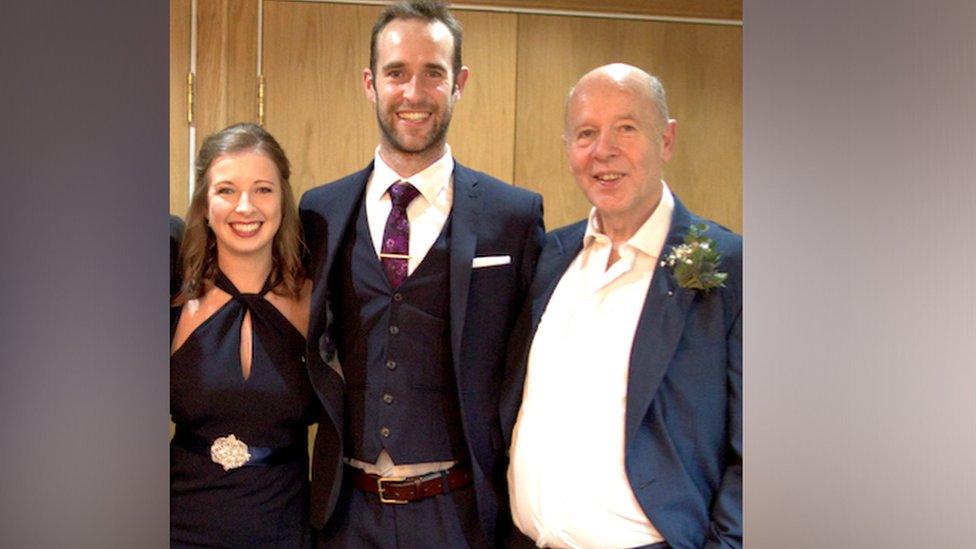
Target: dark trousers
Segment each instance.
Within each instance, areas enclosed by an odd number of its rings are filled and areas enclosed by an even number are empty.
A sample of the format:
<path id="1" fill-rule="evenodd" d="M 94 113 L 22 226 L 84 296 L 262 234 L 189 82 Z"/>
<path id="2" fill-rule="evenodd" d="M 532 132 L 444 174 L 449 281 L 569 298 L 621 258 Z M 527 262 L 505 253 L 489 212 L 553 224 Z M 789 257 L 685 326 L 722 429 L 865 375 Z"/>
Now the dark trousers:
<path id="1" fill-rule="evenodd" d="M 324 529 L 318 533 L 318 547 L 323 548 L 439 549 L 488 547 L 481 529 L 477 513 L 474 484 L 452 492 L 404 504 L 381 503 L 377 495 L 364 492 L 355 487 L 352 482 L 356 469 L 346 466 L 341 494 L 335 511 Z"/>

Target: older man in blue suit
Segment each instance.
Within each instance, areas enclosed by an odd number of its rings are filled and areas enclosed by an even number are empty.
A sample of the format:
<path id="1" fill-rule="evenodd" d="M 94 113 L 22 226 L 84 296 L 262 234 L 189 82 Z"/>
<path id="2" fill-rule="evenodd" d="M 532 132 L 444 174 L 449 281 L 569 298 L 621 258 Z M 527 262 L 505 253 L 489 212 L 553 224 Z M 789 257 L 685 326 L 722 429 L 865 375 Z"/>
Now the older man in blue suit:
<path id="1" fill-rule="evenodd" d="M 635 67 L 615 63 L 586 73 L 572 90 L 566 107 L 564 141 L 571 172 L 593 206 L 588 220 L 551 232 L 541 255 L 524 321 L 530 343 L 512 354 L 513 370 L 503 403 L 502 421 L 505 434 L 513 427 L 508 474 L 512 514 L 519 531 L 513 533 L 514 545 L 617 548 L 644 547 L 740 547 L 742 543 L 742 392 L 741 237 L 688 211 L 662 180 L 662 171 L 674 150 L 676 122 L 668 117 L 664 89 L 656 78 Z"/>

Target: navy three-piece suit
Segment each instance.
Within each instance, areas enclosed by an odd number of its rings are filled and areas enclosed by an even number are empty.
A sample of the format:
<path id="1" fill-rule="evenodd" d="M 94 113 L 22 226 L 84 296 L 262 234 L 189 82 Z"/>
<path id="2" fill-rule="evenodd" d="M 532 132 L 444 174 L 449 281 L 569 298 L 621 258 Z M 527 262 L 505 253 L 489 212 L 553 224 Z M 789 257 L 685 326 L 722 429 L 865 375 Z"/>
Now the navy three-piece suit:
<path id="1" fill-rule="evenodd" d="M 719 270 L 729 274 L 724 287 L 703 291 L 679 287 L 669 267 L 657 265 L 635 331 L 628 376 L 625 428 L 625 466 L 628 480 L 641 508 L 672 548 L 742 547 L 742 245 L 740 236 L 690 213 L 675 196 L 675 209 L 661 257 L 680 244 L 692 224 L 707 223 L 706 236 L 712 238 L 722 258 Z M 538 262 L 536 277 L 529 292 L 531 303 L 520 320 L 520 329 L 530 332 L 523 347 L 513 349 L 501 416 L 505 437 L 511 437 L 522 397 L 527 356 L 534 334 L 559 280 L 582 249 L 586 220 L 551 232 Z"/>
<path id="2" fill-rule="evenodd" d="M 505 447 L 499 417 L 499 399 L 509 338 L 532 279 L 544 235 L 541 197 L 455 163 L 453 178 L 453 204 L 443 232 L 415 271 L 395 290 L 385 281 L 366 228 L 363 196 L 373 166 L 305 193 L 299 207 L 307 245 L 309 274 L 313 281 L 307 364 L 313 384 L 328 416 L 319 424 L 312 464 L 312 525 L 322 529 L 338 507 L 343 481 L 343 456 L 371 462 L 378 451 L 385 450 L 399 463 L 438 461 L 445 457 L 463 462 L 472 469 L 478 528 L 485 544 L 495 543 L 497 531 L 509 526 L 505 482 Z M 332 353 L 338 353 L 339 368 L 330 367 Z M 411 283 L 411 278 L 429 277 L 423 282 Z M 379 402 L 380 394 L 388 405 L 362 404 Z"/>

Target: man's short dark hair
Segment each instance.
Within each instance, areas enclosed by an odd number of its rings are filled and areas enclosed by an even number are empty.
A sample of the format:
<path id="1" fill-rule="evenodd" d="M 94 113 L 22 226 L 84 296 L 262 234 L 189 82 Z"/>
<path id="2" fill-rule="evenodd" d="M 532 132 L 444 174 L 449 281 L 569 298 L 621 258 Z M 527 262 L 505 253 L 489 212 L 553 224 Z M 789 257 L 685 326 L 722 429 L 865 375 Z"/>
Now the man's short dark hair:
<path id="1" fill-rule="evenodd" d="M 390 22 L 400 19 L 406 20 L 413 19 L 419 19 L 429 22 L 441 22 L 448 28 L 453 38 L 454 47 L 452 72 L 455 80 L 462 67 L 462 27 L 444 3 L 436 0 L 412 0 L 398 2 L 389 6 L 381 13 L 373 27 L 371 36 L 369 68 L 376 75 L 376 61 L 377 57 L 376 48 L 378 35 Z"/>

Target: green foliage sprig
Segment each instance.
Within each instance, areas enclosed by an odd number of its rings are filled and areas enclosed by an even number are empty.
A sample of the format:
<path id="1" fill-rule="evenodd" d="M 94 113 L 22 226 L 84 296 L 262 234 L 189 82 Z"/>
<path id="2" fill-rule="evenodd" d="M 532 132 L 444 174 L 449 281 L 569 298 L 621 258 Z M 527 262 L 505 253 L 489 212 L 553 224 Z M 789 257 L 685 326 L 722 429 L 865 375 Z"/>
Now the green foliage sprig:
<path id="1" fill-rule="evenodd" d="M 714 248 L 714 240 L 703 235 L 707 230 L 707 226 L 703 223 L 691 226 L 684 238 L 684 243 L 673 248 L 670 252 L 661 262 L 661 266 L 671 267 L 678 283 L 681 287 L 702 290 L 706 292 L 715 287 L 723 287 L 728 274 L 718 270 L 721 256 Z"/>

